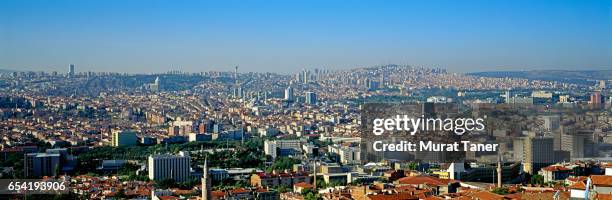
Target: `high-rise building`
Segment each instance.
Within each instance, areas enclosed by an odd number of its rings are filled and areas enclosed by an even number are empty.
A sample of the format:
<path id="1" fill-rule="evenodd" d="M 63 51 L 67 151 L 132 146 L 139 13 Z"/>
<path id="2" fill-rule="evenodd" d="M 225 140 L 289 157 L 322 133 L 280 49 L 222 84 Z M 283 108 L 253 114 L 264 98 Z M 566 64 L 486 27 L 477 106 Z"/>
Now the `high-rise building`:
<path id="1" fill-rule="evenodd" d="M 212 185 L 211 178 L 209 172 L 209 170 L 207 164 L 207 159 L 205 159 L 203 170 L 203 175 L 201 183 L 202 183 L 202 200 L 212 200 L 211 189 L 212 189 Z"/>
<path id="2" fill-rule="evenodd" d="M 270 141 L 266 140 L 264 143 L 264 151 L 265 155 L 269 155 L 273 157 L 274 159 L 277 155 L 277 147 L 276 142 L 272 141 Z"/>
<path id="3" fill-rule="evenodd" d="M 554 131 L 559 129 L 560 127 L 560 116 L 556 115 L 550 115 L 548 116 L 542 116 L 543 122 L 544 120 L 543 128 L 547 131 Z"/>
<path id="4" fill-rule="evenodd" d="M 510 103 L 511 95 L 510 97 L 511 93 L 510 95 L 510 90 L 506 90 L 505 95 L 504 93 L 505 103 Z"/>
<path id="5" fill-rule="evenodd" d="M 155 77 L 157 78 L 155 79 L 154 83 L 149 85 L 149 89 L 153 92 L 157 92 L 160 91 L 161 86 L 160 85 L 160 81 L 159 77 Z"/>
<path id="6" fill-rule="evenodd" d="M 114 130 L 112 133 L 111 141 L 111 145 L 116 147 L 123 146 L 134 146 L 136 145 L 138 140 L 137 137 L 136 133 L 132 131 L 124 131 Z"/>
<path id="7" fill-rule="evenodd" d="M 309 70 L 306 70 L 302 71 L 302 79 L 303 83 L 309 83 L 310 81 L 310 72 Z"/>
<path id="8" fill-rule="evenodd" d="M 597 156 L 596 155 L 594 137 L 593 132 L 587 131 L 582 131 L 576 132 L 572 131 L 572 132 L 565 134 L 565 133 L 561 135 L 561 139 L 560 146 L 561 150 L 569 152 L 571 158 L 581 158 Z"/>
<path id="9" fill-rule="evenodd" d="M 70 64 L 69 66 L 68 73 L 68 77 L 74 77 L 75 73 L 75 68 L 74 64 Z"/>
<path id="10" fill-rule="evenodd" d="M 238 66 L 235 66 L 235 74 L 234 72 L 235 85 L 237 86 L 239 85 L 238 72 Z"/>
<path id="11" fill-rule="evenodd" d="M 293 102 L 295 99 L 294 95 L 294 91 L 292 87 L 291 89 L 291 86 L 290 86 L 285 89 L 285 100 L 291 102 Z"/>
<path id="12" fill-rule="evenodd" d="M 318 104 L 317 103 L 317 98 L 316 93 L 312 92 L 307 92 L 306 95 L 306 103 L 312 105 Z"/>
<path id="13" fill-rule="evenodd" d="M 189 181 L 191 176 L 190 169 L 191 164 L 190 160 L 190 156 L 185 152 L 180 151 L 179 155 L 163 154 L 153 155 L 149 156 L 148 161 L 148 174 L 149 179 L 157 181 L 168 179 L 172 179 L 178 182 L 182 182 Z"/>
<path id="14" fill-rule="evenodd" d="M 536 173 L 543 167 L 547 166 L 555 162 L 554 154 L 554 138 L 550 137 L 523 137 L 514 140 L 513 144 L 515 153 L 515 160 L 520 161 L 522 160 L 523 166 L 524 171 L 531 174 Z"/>
<path id="15" fill-rule="evenodd" d="M 285 156 L 295 154 L 296 152 L 300 152 L 302 151 L 301 146 L 301 141 L 299 140 L 265 140 L 264 143 L 264 151 L 265 155 L 269 155 L 273 157 L 274 158 L 278 156 Z"/>
<path id="16" fill-rule="evenodd" d="M 339 159 L 342 164 L 359 164 L 361 161 L 361 148 L 357 147 L 351 147 L 336 145 L 331 145 L 328 147 L 328 151 L 333 154 L 337 155 Z"/>
<path id="17" fill-rule="evenodd" d="M 24 174 L 26 178 L 39 178 L 45 176 L 55 176 L 59 174 L 60 168 L 60 154 L 56 153 L 29 153 L 25 155 L 24 164 Z"/>
<path id="18" fill-rule="evenodd" d="M 368 90 L 371 91 L 376 91 L 380 86 L 380 82 L 371 80 L 369 80 L 368 83 Z"/>
<path id="19" fill-rule="evenodd" d="M 594 105 L 601 105 L 602 102 L 601 101 L 602 98 L 600 92 L 593 92 L 590 97 L 590 103 Z"/>
<path id="20" fill-rule="evenodd" d="M 242 88 L 243 87 L 238 86 L 237 89 L 236 94 L 237 92 L 236 98 L 243 98 L 244 96 L 244 92 Z"/>

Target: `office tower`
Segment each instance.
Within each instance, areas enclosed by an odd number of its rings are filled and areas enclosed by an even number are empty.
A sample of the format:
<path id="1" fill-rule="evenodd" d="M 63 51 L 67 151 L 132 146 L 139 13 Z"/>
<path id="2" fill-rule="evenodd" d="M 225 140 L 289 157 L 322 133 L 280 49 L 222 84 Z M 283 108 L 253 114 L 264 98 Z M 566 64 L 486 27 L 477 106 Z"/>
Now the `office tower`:
<path id="1" fill-rule="evenodd" d="M 264 151 L 265 155 L 269 155 L 275 158 L 278 156 L 285 156 L 295 154 L 296 152 L 300 152 L 302 151 L 301 144 L 300 140 L 268 140 L 264 141 Z"/>
<path id="2" fill-rule="evenodd" d="M 131 131 L 122 131 L 114 130 L 112 133 L 112 138 L 111 145 L 116 147 L 123 146 L 135 146 L 137 143 L 137 136 L 135 132 Z"/>
<path id="3" fill-rule="evenodd" d="M 336 145 L 331 145 L 327 147 L 329 152 L 338 156 L 342 164 L 359 164 L 361 161 L 361 148 L 359 147 L 352 147 Z"/>
<path id="4" fill-rule="evenodd" d="M 317 98 L 316 93 L 312 92 L 307 92 L 306 95 L 306 103 L 312 105 L 318 104 L 317 103 Z"/>
<path id="5" fill-rule="evenodd" d="M 149 179 L 157 181 L 168 179 L 173 179 L 178 182 L 184 182 L 190 180 L 190 165 L 191 167 L 190 156 L 185 152 L 181 151 L 178 155 L 164 154 L 152 155 L 148 157 L 148 167 Z"/>
<path id="6" fill-rule="evenodd" d="M 212 186 L 211 179 L 209 176 L 209 172 L 207 164 L 207 158 L 205 158 L 204 166 L 203 170 L 202 185 L 202 200 L 212 200 L 211 192 Z"/>
<path id="7" fill-rule="evenodd" d="M 370 80 L 368 83 L 368 90 L 373 91 L 377 90 L 380 86 L 380 82 Z"/>
<path id="8" fill-rule="evenodd" d="M 60 154 L 56 153 L 29 153 L 25 155 L 24 162 L 24 174 L 26 178 L 39 178 L 45 176 L 55 176 L 59 174 L 60 168 Z"/>
<path id="9" fill-rule="evenodd" d="M 309 83 L 310 81 L 310 72 L 309 70 L 306 70 L 302 71 L 302 77 L 303 83 Z"/>
<path id="10" fill-rule="evenodd" d="M 232 88 L 232 92 L 231 96 L 234 98 L 238 98 L 239 94 L 238 96 L 238 88 L 234 87 Z"/>
<path id="11" fill-rule="evenodd" d="M 555 163 L 554 154 L 554 139 L 547 137 L 523 137 L 514 140 L 513 142 L 515 155 L 515 161 L 523 161 L 523 168 L 526 173 L 534 174 L 538 172 L 541 168 L 549 165 Z"/>
<path id="12" fill-rule="evenodd" d="M 160 81 L 159 77 L 156 77 L 156 78 L 153 84 L 150 84 L 149 87 L 152 92 L 156 92 L 160 91 L 161 86 L 160 85 Z"/>
<path id="13" fill-rule="evenodd" d="M 560 127 L 560 116 L 556 115 L 552 115 L 548 116 L 542 116 L 542 118 L 544 122 L 543 126 L 544 130 L 549 131 L 554 131 L 559 129 Z"/>
<path id="14" fill-rule="evenodd" d="M 504 98 L 505 96 L 505 103 L 509 103 L 511 102 L 510 98 L 511 100 L 510 91 L 511 90 L 507 90 L 505 93 Z"/>
<path id="15" fill-rule="evenodd" d="M 594 105 L 601 105 L 601 96 L 600 92 L 593 92 L 590 97 L 590 103 Z"/>
<path id="16" fill-rule="evenodd" d="M 571 158 L 580 158 L 596 156 L 595 146 L 594 137 L 592 132 L 573 132 L 561 135 L 561 139 L 560 146 L 561 150 L 569 152 Z"/>
<path id="17" fill-rule="evenodd" d="M 294 92 L 293 88 L 290 87 L 292 86 L 290 86 L 285 89 L 285 100 L 291 102 L 295 101 L 294 100 Z"/>
<path id="18" fill-rule="evenodd" d="M 74 64 L 70 64 L 69 66 L 68 73 L 68 77 L 74 77 L 75 73 L 75 68 Z"/>
<path id="19" fill-rule="evenodd" d="M 516 162 L 520 162 L 524 161 L 525 157 L 524 155 L 525 143 L 525 138 L 523 137 L 519 137 L 514 139 L 513 140 L 513 160 Z"/>
<path id="20" fill-rule="evenodd" d="M 237 89 L 237 94 L 236 98 L 242 98 L 244 96 L 244 92 L 242 88 L 242 87 L 239 86 Z"/>
<path id="21" fill-rule="evenodd" d="M 265 155 L 269 155 L 273 158 L 275 158 L 277 155 L 277 147 L 276 142 L 267 140 L 265 141 L 264 142 L 264 151 Z"/>

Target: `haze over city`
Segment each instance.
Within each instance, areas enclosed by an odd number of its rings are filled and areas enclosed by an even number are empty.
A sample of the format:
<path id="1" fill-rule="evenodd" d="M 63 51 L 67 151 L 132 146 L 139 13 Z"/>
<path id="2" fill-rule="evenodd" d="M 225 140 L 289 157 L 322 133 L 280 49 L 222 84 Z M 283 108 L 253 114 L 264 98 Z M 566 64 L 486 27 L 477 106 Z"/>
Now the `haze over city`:
<path id="1" fill-rule="evenodd" d="M 139 73 L 154 73 L 175 70 L 194 72 L 215 70 L 228 71 L 235 65 L 241 66 L 241 71 L 294 73 L 306 68 L 343 69 L 384 64 L 405 64 L 419 66 L 445 68 L 452 72 L 545 69 L 581 70 L 586 69 L 611 69 L 612 62 L 612 1 L 379 1 L 188 1 L 20 1 L 6 0 L 0 2 L 0 70 L 65 71 L 68 64 L 76 64 L 78 71 L 105 71 Z"/>

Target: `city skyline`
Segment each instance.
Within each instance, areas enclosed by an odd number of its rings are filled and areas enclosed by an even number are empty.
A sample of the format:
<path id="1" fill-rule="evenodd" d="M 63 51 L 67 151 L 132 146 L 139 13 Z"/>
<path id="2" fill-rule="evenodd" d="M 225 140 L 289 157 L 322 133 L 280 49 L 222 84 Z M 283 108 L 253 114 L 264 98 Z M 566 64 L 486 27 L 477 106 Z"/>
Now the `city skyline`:
<path id="1" fill-rule="evenodd" d="M 66 71 L 68 64 L 75 64 L 77 72 L 92 71 L 139 73 L 157 73 L 177 70 L 189 72 L 214 71 L 230 71 L 236 64 L 241 67 L 241 72 L 275 72 L 285 74 L 294 73 L 304 69 L 324 68 L 333 70 L 389 64 L 394 64 L 444 68 L 452 72 L 548 69 L 576 70 L 581 69 L 609 69 L 612 63 L 612 3 L 608 1 L 483 1 L 457 2 L 449 1 L 415 2 L 261 2 L 217 2 L 121 1 L 1 1 L 0 6 L 0 69 L 27 71 Z"/>

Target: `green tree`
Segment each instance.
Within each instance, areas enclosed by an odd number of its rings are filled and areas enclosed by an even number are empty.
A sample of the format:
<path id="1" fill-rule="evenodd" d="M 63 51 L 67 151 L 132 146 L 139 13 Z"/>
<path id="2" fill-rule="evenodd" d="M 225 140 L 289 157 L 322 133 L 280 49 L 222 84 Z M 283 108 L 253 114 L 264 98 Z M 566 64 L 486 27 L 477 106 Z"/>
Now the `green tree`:
<path id="1" fill-rule="evenodd" d="M 303 196 L 307 196 L 309 193 L 313 193 L 313 190 L 311 189 L 305 189 L 301 191 L 301 195 Z"/>
<path id="2" fill-rule="evenodd" d="M 275 188 L 278 193 L 283 193 L 288 192 L 292 190 L 292 189 L 288 187 L 290 186 L 285 185 L 280 185 Z"/>
<path id="3" fill-rule="evenodd" d="M 166 179 L 156 182 L 156 187 L 162 189 L 166 189 L 170 188 L 177 187 L 177 184 L 175 180 L 170 178 L 169 178 L 167 179 Z"/>
<path id="4" fill-rule="evenodd" d="M 413 170 L 417 170 L 419 165 L 417 164 L 419 163 L 411 163 L 408 165 L 409 169 Z"/>
<path id="5" fill-rule="evenodd" d="M 496 193 L 494 194 L 504 195 L 509 194 L 509 189 L 505 187 L 496 187 L 498 188 L 494 188 L 491 192 Z"/>
<path id="6" fill-rule="evenodd" d="M 305 200 L 320 200 L 323 198 L 318 194 L 313 193 L 315 192 L 309 192 L 311 193 L 307 193 L 304 197 Z"/>
<path id="7" fill-rule="evenodd" d="M 300 162 L 302 161 L 293 158 L 287 157 L 279 157 L 273 162 L 272 166 L 269 167 L 267 171 L 269 172 L 273 170 L 281 170 L 292 169 L 294 164 L 302 163 Z"/>
<path id="8" fill-rule="evenodd" d="M 531 177 L 530 183 L 536 185 L 543 185 L 544 183 L 544 177 L 542 175 L 536 174 Z"/>

